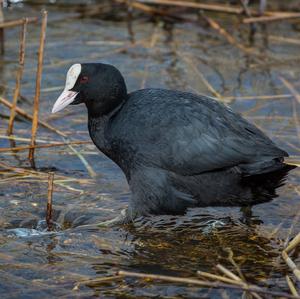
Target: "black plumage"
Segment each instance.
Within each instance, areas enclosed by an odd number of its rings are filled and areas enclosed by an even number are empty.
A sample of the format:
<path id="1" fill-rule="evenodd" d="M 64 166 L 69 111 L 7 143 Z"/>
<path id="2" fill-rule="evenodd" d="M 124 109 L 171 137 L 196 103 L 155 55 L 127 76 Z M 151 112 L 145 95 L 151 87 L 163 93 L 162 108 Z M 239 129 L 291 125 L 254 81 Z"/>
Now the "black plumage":
<path id="1" fill-rule="evenodd" d="M 245 191 L 244 184 L 245 178 L 282 170 L 285 166 L 283 160 L 288 154 L 276 146 L 263 132 L 226 106 L 213 98 L 180 91 L 160 89 L 145 89 L 127 93 L 125 82 L 119 71 L 112 66 L 104 64 L 81 64 L 81 71 L 71 91 L 76 92 L 76 97 L 72 104 L 85 103 L 88 110 L 88 126 L 90 135 L 96 146 L 122 169 L 126 176 L 132 192 L 128 216 L 133 217 L 140 215 L 184 212 L 187 207 L 215 205 L 248 205 L 256 202 L 254 195 L 244 197 L 240 194 Z M 209 195 L 204 190 L 212 189 Z M 81 80 L 82 76 L 89 80 Z"/>

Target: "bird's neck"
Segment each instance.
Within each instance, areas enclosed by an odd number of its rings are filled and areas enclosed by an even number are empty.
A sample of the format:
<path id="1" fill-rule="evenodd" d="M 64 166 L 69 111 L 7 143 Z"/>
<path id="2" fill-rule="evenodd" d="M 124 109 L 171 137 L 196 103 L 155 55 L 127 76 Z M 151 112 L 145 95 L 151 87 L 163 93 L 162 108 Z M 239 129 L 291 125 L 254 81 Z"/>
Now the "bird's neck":
<path id="1" fill-rule="evenodd" d="M 107 114 L 99 116 L 95 116 L 95 115 L 89 113 L 88 116 L 88 128 L 90 136 L 92 140 L 97 147 L 99 149 L 105 154 L 109 156 L 109 152 L 111 151 L 111 146 L 109 142 L 109 138 L 108 134 L 107 134 L 110 123 L 113 119 L 113 118 L 120 110 L 125 102 L 125 100 L 124 99 L 117 107 Z"/>

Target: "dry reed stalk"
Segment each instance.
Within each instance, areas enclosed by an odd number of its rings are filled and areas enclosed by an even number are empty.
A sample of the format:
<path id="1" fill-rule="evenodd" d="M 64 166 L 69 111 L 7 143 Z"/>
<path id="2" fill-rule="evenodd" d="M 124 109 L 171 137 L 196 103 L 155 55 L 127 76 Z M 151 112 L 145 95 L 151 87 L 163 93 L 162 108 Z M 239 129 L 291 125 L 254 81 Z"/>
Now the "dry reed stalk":
<path id="1" fill-rule="evenodd" d="M 193 8 L 211 11 L 229 13 L 237 14 L 241 14 L 243 11 L 243 9 L 239 7 L 227 6 L 224 5 L 210 4 L 199 3 L 186 1 L 166 0 L 137 0 L 137 2 L 162 5 L 175 6 L 183 7 L 188 8 Z"/>
<path id="2" fill-rule="evenodd" d="M 287 37 L 271 35 L 268 35 L 268 39 L 275 42 L 284 43 L 288 43 L 298 45 L 300 45 L 300 40 L 298 39 Z M 262 37 L 263 35 L 264 34 L 257 33 L 257 37 L 258 36 Z"/>
<path id="3" fill-rule="evenodd" d="M 17 167 L 11 166 L 6 163 L 0 161 L 0 167 L 1 167 L 15 173 L 23 175 L 31 175 L 33 178 L 34 176 L 40 178 L 48 180 L 47 179 L 47 173 L 39 171 L 21 168 L 22 167 Z M 92 183 L 94 182 L 89 179 L 84 179 L 69 177 L 61 175 L 56 175 L 56 177 L 55 184 L 58 180 L 58 182 L 76 182 L 79 184 L 94 184 Z"/>
<path id="4" fill-rule="evenodd" d="M 292 251 L 300 242 L 300 233 L 299 232 L 296 236 L 296 237 L 293 238 L 292 241 L 290 241 L 288 245 L 285 249 L 286 252 L 288 253 Z"/>
<path id="5" fill-rule="evenodd" d="M 227 283 L 242 286 L 244 286 L 248 288 L 250 287 L 250 285 L 240 280 L 237 280 L 221 276 L 214 274 L 209 273 L 200 271 L 197 271 L 197 274 L 202 276 L 208 278 L 215 280 L 221 281 Z M 263 298 L 257 294 L 258 293 L 252 292 L 251 292 L 254 297 L 258 299 L 259 299 Z"/>
<path id="6" fill-rule="evenodd" d="M 224 274 L 230 278 L 231 279 L 236 281 L 243 282 L 242 279 L 229 270 L 223 266 L 219 264 L 218 265 L 217 263 L 216 268 L 219 270 Z"/>
<path id="7" fill-rule="evenodd" d="M 173 6 L 189 8 L 193 8 L 197 9 L 217 12 L 224 13 L 229 13 L 241 15 L 244 11 L 243 7 L 234 6 L 230 5 L 212 4 L 193 2 L 188 1 L 172 0 L 135 0 L 142 3 L 154 4 L 159 5 Z M 292 12 L 268 11 L 263 11 L 264 15 L 269 16 L 283 16 L 288 17 L 288 16 L 292 17 L 296 13 Z M 248 13 L 252 15 L 256 15 L 258 14 L 256 10 L 248 9 Z"/>
<path id="8" fill-rule="evenodd" d="M 221 288 L 227 288 L 231 289 L 248 291 L 255 292 L 272 296 L 288 298 L 300 298 L 300 297 L 281 292 L 271 291 L 253 286 L 246 287 L 245 285 L 238 285 L 215 282 L 206 281 L 190 278 L 186 278 L 178 277 L 163 275 L 149 274 L 134 272 L 124 271 L 122 270 L 117 272 L 117 275 L 124 276 L 140 278 L 147 279 L 152 279 L 171 282 L 181 283 L 195 285 L 202 287 Z"/>
<path id="9" fill-rule="evenodd" d="M 43 11 L 43 15 L 42 20 L 40 38 L 40 43 L 38 55 L 38 62 L 36 80 L 36 89 L 34 101 L 33 118 L 32 123 L 31 142 L 30 146 L 35 146 L 35 142 L 38 124 L 39 101 L 40 97 L 41 78 L 42 74 L 43 59 L 44 53 L 44 47 L 46 34 L 47 18 L 47 11 Z M 34 148 L 30 148 L 28 157 L 32 167 L 35 167 L 34 158 Z"/>
<path id="10" fill-rule="evenodd" d="M 231 284 L 242 285 L 243 283 L 244 282 L 237 281 L 230 278 L 229 278 L 222 276 L 201 271 L 197 271 L 197 274 L 206 278 L 211 278 L 209 279 L 218 280 L 227 283 Z"/>
<path id="11" fill-rule="evenodd" d="M 291 292 L 294 296 L 299 296 L 299 295 L 294 285 L 294 284 L 288 275 L 286 275 L 286 280 L 288 285 Z"/>
<path id="12" fill-rule="evenodd" d="M 227 248 L 225 249 L 228 253 L 228 259 L 235 268 L 239 276 L 239 278 L 245 282 L 246 282 L 246 279 L 243 274 L 241 270 L 239 265 L 235 262 L 234 258 L 234 254 L 231 248 Z"/>
<path id="13" fill-rule="evenodd" d="M 23 19 L 18 19 L 20 20 L 9 21 L 1 23 L 0 24 L 0 29 L 8 28 L 12 27 L 19 26 L 23 25 Z M 29 17 L 28 19 L 27 17 L 28 23 L 34 23 L 38 21 L 38 18 L 36 17 Z"/>
<path id="14" fill-rule="evenodd" d="M 283 84 L 291 93 L 295 98 L 300 105 L 300 93 L 298 93 L 298 92 L 291 83 L 284 78 L 280 76 L 279 78 Z"/>
<path id="15" fill-rule="evenodd" d="M 0 138 L 3 139 L 19 141 L 26 142 L 30 142 L 31 138 L 20 137 L 13 135 L 8 136 L 6 135 L 0 135 Z M 36 142 L 47 144 L 47 143 L 51 144 L 55 144 L 58 142 L 56 141 L 50 141 L 42 139 L 36 139 Z"/>
<path id="16" fill-rule="evenodd" d="M 71 142 L 53 143 L 51 144 L 35 145 L 34 148 L 47 148 L 64 146 L 73 145 L 88 144 L 92 144 L 92 142 L 90 141 L 69 141 Z M 22 147 L 8 148 L 0 148 L 0 152 L 5 152 L 14 151 L 12 152 L 21 151 L 27 150 L 33 147 L 31 146 L 20 146 Z"/>
<path id="17" fill-rule="evenodd" d="M 292 99 L 292 109 L 293 117 L 297 133 L 298 137 L 299 139 L 300 137 L 300 122 L 299 117 L 297 111 L 297 107 L 296 103 L 294 99 Z M 300 95 L 297 91 L 293 86 L 292 84 L 282 77 L 278 77 L 285 86 L 292 94 L 298 103 L 299 105 L 300 103 Z"/>
<path id="18" fill-rule="evenodd" d="M 22 80 L 23 73 L 25 60 L 25 51 L 26 35 L 28 19 L 26 18 L 24 19 L 23 20 L 23 24 L 21 29 L 20 40 L 19 61 L 19 68 L 17 72 L 15 89 L 14 92 L 12 104 L 8 126 L 7 134 L 10 135 L 13 133 L 13 128 L 16 111 L 17 102 L 20 95 L 21 80 Z"/>
<path id="19" fill-rule="evenodd" d="M 53 187 L 54 173 L 52 172 L 51 171 L 48 175 L 48 189 L 47 204 L 46 217 L 47 229 L 48 231 L 52 231 L 53 226 L 52 213 L 52 205 L 53 191 Z"/>
<path id="20" fill-rule="evenodd" d="M 297 267 L 297 266 L 293 261 L 288 255 L 286 251 L 283 251 L 282 254 L 283 259 L 286 263 L 290 269 L 291 269 L 298 281 L 300 281 L 300 271 Z"/>
<path id="21" fill-rule="evenodd" d="M 138 46 L 144 46 L 144 44 L 146 44 L 149 39 L 148 37 L 137 41 L 136 40 L 134 44 L 131 42 L 129 42 L 124 46 L 114 49 L 109 50 L 99 54 L 100 53 L 94 53 L 88 57 L 86 58 L 89 60 L 99 59 L 108 56 L 122 52 L 129 50 L 130 48 L 134 48 Z M 80 57 L 76 58 L 66 59 L 47 65 L 45 65 L 44 68 L 49 68 L 61 66 L 66 65 L 72 63 L 76 60 L 79 60 L 83 57 Z"/>
<path id="22" fill-rule="evenodd" d="M 249 285 L 239 277 L 229 270 L 223 266 L 219 264 L 217 264 L 216 268 L 228 277 L 233 280 L 239 283 L 243 286 L 247 288 L 249 288 Z M 262 299 L 262 297 L 255 292 L 251 291 L 252 296 L 258 299 Z"/>
<path id="23" fill-rule="evenodd" d="M 155 46 L 157 42 L 158 38 L 158 26 L 156 25 L 151 36 L 151 40 L 150 38 L 148 49 L 150 49 L 152 50 Z M 140 89 L 144 89 L 145 87 L 146 81 L 148 76 L 149 62 L 147 62 L 149 56 L 148 54 L 146 61 L 146 63 L 144 67 L 144 74 L 142 78 Z"/>
<path id="24" fill-rule="evenodd" d="M 246 47 L 241 44 L 230 34 L 222 27 L 221 28 L 220 24 L 211 18 L 206 16 L 202 13 L 202 17 L 204 18 L 211 28 L 218 32 L 221 35 L 232 45 L 234 46 L 246 54 L 251 55 L 260 56 L 262 55 L 255 52 L 251 49 Z"/>
<path id="25" fill-rule="evenodd" d="M 300 281 L 300 271 L 297 266 L 289 256 L 288 254 L 297 246 L 300 244 L 300 233 L 298 233 L 289 243 L 286 247 L 282 252 L 282 257 L 283 259 L 294 274 L 298 281 Z"/>
<path id="26" fill-rule="evenodd" d="M 4 43 L 4 29 L 2 28 L 0 28 L 0 54 L 3 55 L 5 50 Z M 0 24 L 4 22 L 3 5 L 3 0 L 0 0 Z"/>
<path id="27" fill-rule="evenodd" d="M 282 94 L 280 95 L 264 95 L 258 96 L 260 95 L 254 96 L 256 95 L 250 96 L 231 96 L 223 97 L 223 99 L 228 101 L 237 100 L 268 100 L 281 99 L 290 98 L 293 96 L 290 94 Z"/>
<path id="28" fill-rule="evenodd" d="M 56 133 L 61 136 L 66 137 L 67 135 L 63 132 L 55 128 L 49 124 L 43 121 L 40 121 L 39 119 L 38 123 L 42 126 Z M 25 118 L 31 121 L 33 120 L 33 117 L 31 115 L 21 108 L 17 106 L 16 105 L 16 110 L 15 108 L 16 113 Z M 0 98 L 0 103 L 11 109 L 12 108 L 12 104 L 7 100 L 1 97 Z"/>
<path id="29" fill-rule="evenodd" d="M 95 178 L 97 175 L 95 171 L 94 171 L 92 167 L 80 152 L 77 151 L 72 145 L 68 144 L 67 146 L 75 153 L 87 170 L 89 174 L 92 178 Z"/>
<path id="30" fill-rule="evenodd" d="M 192 21 L 188 19 L 181 16 L 176 15 L 161 9 L 151 7 L 151 6 L 135 1 L 130 1 L 130 3 L 129 4 L 127 0 L 113 0 L 118 3 L 122 3 L 127 5 L 133 8 L 144 12 L 153 15 L 157 15 L 179 20 L 184 21 Z"/>
<path id="31" fill-rule="evenodd" d="M 205 77 L 195 65 L 195 64 L 190 58 L 183 54 L 178 51 L 176 51 L 176 53 L 185 63 L 189 65 L 193 71 L 197 74 L 203 83 L 212 94 L 217 98 L 221 100 L 222 100 L 222 98 L 221 94 L 217 92 L 214 88 L 208 81 Z"/>
<path id="32" fill-rule="evenodd" d="M 254 17 L 244 18 L 243 21 L 244 24 L 258 23 L 258 22 L 262 23 L 263 22 L 269 22 L 285 20 L 290 19 L 296 18 L 300 18 L 300 13 L 285 13 L 287 14 L 282 14 L 266 16 Z"/>

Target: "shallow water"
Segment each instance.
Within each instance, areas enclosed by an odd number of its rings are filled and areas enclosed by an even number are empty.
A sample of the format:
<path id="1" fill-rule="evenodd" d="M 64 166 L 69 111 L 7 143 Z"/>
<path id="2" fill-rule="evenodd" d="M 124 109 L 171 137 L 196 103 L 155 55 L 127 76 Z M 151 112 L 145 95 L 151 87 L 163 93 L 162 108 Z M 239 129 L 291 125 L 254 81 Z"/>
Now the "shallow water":
<path id="1" fill-rule="evenodd" d="M 24 175 L 1 169 L 0 196 L 0 298 L 80 297 L 123 298 L 220 298 L 241 296 L 241 291 L 211 290 L 179 284 L 130 278 L 103 283 L 77 283 L 85 280 L 112 275 L 120 269 L 141 272 L 196 278 L 196 270 L 217 273 L 215 266 L 218 262 L 236 272 L 235 262 L 248 281 L 275 290 L 288 291 L 284 276 L 290 272 L 280 257 L 285 242 L 300 231 L 299 169 L 290 171 L 285 184 L 277 189 L 277 196 L 273 201 L 254 206 L 250 212 L 236 208 L 203 208 L 189 210 L 185 216 L 159 216 L 138 220 L 135 225 L 111 228 L 99 228 L 81 225 L 93 224 L 115 217 L 127 205 L 130 195 L 125 178 L 117 166 L 96 150 L 92 143 L 73 147 L 83 155 L 98 175 L 93 179 L 76 154 L 66 146 L 36 150 L 36 165 L 39 172 L 55 171 L 54 198 L 55 232 L 46 232 L 44 222 L 47 197 L 47 176 L 41 177 L 40 173 Z M 289 161 L 299 163 L 299 137 L 296 125 L 300 106 L 280 81 L 279 76 L 283 76 L 299 89 L 300 61 L 299 51 L 300 41 L 299 23 L 293 22 L 272 23 L 264 27 L 258 26 L 254 41 L 255 50 L 263 56 L 249 55 L 229 44 L 215 32 L 205 26 L 193 23 L 164 24 L 161 20 L 153 22 L 143 16 L 135 16 L 132 26 L 134 36 L 129 36 L 126 15 L 109 10 L 93 17 L 79 18 L 79 6 L 48 4 L 49 17 L 42 87 L 40 117 L 68 135 L 69 140 L 89 140 L 84 106 L 73 106 L 56 115 L 50 115 L 51 107 L 63 87 L 66 72 L 70 65 L 77 62 L 100 61 L 114 64 L 124 73 L 129 91 L 145 87 L 160 87 L 185 90 L 215 96 L 205 83 L 203 77 L 210 83 L 222 100 L 260 127 L 281 147 L 290 153 Z M 18 55 L 18 28 L 6 30 L 6 53 L 0 61 L 0 90 L 5 98 L 12 99 Z M 34 92 L 39 26 L 30 23 L 26 53 L 26 64 L 21 94 L 25 97 L 18 105 L 27 111 L 31 111 Z M 239 40 L 247 44 L 248 28 L 240 25 L 235 17 L 211 15 Z M 4 11 L 7 19 L 39 15 L 42 5 L 20 3 Z M 15 153 L 0 153 L 0 161 L 15 167 L 28 167 L 27 151 Z M 9 111 L 0 104 L 0 147 L 10 147 L 10 140 L 4 139 Z M 14 132 L 17 137 L 30 138 L 31 123 L 19 117 Z M 47 142 L 62 141 L 62 137 L 40 126 L 37 139 Z M 277 95 L 272 99 L 256 98 L 264 95 Z M 17 141 L 17 146 L 28 145 L 26 141 Z M 296 263 L 300 261 L 296 252 L 293 258 Z M 137 43 L 131 44 L 132 37 Z"/>

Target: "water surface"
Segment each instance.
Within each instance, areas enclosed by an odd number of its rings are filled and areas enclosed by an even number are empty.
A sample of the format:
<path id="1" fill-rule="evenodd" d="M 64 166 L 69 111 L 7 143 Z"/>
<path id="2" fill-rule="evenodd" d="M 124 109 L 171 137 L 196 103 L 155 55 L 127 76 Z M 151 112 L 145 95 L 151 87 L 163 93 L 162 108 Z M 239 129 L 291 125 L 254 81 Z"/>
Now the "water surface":
<path id="1" fill-rule="evenodd" d="M 96 284 L 77 283 L 84 280 L 112 275 L 120 269 L 139 272 L 163 274 L 185 277 L 197 277 L 196 270 L 217 273 L 216 264 L 221 263 L 236 273 L 236 264 L 248 281 L 275 290 L 288 291 L 284 276 L 290 272 L 280 257 L 285 241 L 299 232 L 300 199 L 299 194 L 299 169 L 292 170 L 283 186 L 277 189 L 277 197 L 270 202 L 255 206 L 246 213 L 239 208 L 202 208 L 190 210 L 185 216 L 157 216 L 150 219 L 139 219 L 135 225 L 111 228 L 79 227 L 84 224 L 91 224 L 116 217 L 127 204 L 130 194 L 125 178 L 119 168 L 102 154 L 91 143 L 73 147 L 82 154 L 97 174 L 97 178 L 91 178 L 86 168 L 76 154 L 68 146 L 36 150 L 36 164 L 38 173 L 19 174 L 12 170 L 2 169 L 0 185 L 0 298 L 50 298 L 59 296 L 85 298 L 96 296 L 103 298 L 220 298 L 240 296 L 240 291 L 202 289 L 180 284 L 130 278 Z M 160 19 L 155 20 L 143 15 L 134 14 L 131 36 L 128 30 L 127 13 L 108 8 L 95 16 L 81 15 L 82 6 L 66 5 L 52 4 L 46 5 L 49 15 L 42 86 L 40 117 L 67 135 L 67 140 L 89 140 L 85 107 L 73 106 L 56 115 L 50 115 L 51 108 L 63 87 L 67 69 L 74 63 L 99 61 L 114 64 L 124 74 L 129 91 L 147 87 L 159 87 L 184 90 L 216 96 L 262 129 L 281 147 L 290 153 L 290 162 L 299 163 L 299 129 L 297 125 L 299 105 L 279 79 L 281 75 L 299 89 L 300 61 L 299 57 L 300 33 L 296 22 L 271 23 L 264 27 L 258 26 L 253 45 L 255 55 L 247 55 L 202 23 L 167 23 Z M 34 94 L 39 25 L 29 24 L 25 70 L 19 106 L 30 113 Z M 18 56 L 18 28 L 6 30 L 6 53 L 0 61 L 0 90 L 5 98 L 12 100 Z M 55 172 L 54 197 L 54 218 L 57 224 L 56 231 L 49 233 L 45 231 L 44 221 L 47 196 L 47 176 L 40 175 L 51 170 Z M 239 24 L 235 16 L 210 14 L 243 44 L 248 45 L 248 27 Z M 6 19 L 40 15 L 41 5 L 18 3 L 4 11 Z M 0 161 L 12 166 L 23 168 L 29 167 L 26 151 L 15 154 L 9 152 L 1 153 Z M 10 141 L 4 138 L 7 126 L 9 111 L 0 105 L 0 147 L 10 147 Z M 31 123 L 19 117 L 15 125 L 15 135 L 22 138 L 30 138 Z M 40 126 L 37 138 L 46 143 L 63 140 L 59 135 Z M 27 145 L 28 141 L 17 140 L 17 146 Z M 89 9 L 96 10 L 95 3 L 91 2 Z M 296 253 L 293 261 L 300 262 Z M 193 14 L 186 13 L 187 17 L 194 18 Z"/>

